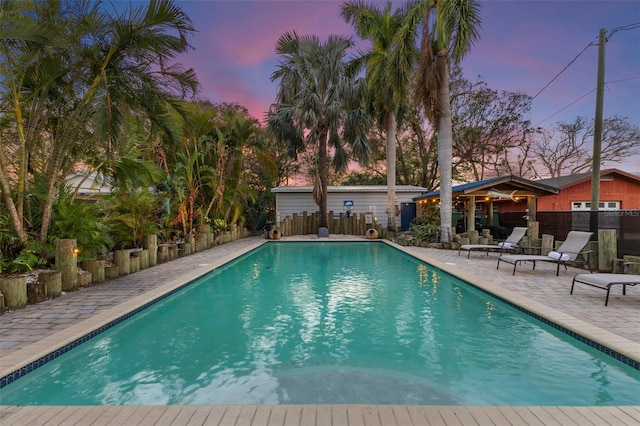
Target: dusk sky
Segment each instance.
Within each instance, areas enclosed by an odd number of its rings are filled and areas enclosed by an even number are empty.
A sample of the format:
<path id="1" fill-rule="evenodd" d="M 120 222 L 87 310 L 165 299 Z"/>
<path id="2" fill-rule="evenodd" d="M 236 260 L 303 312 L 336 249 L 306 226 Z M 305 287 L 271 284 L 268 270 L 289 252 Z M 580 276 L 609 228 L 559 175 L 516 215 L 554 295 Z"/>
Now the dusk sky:
<path id="1" fill-rule="evenodd" d="M 591 120 L 595 113 L 598 50 L 597 45 L 600 28 L 605 28 L 609 37 L 606 47 L 604 117 L 627 116 L 632 124 L 640 126 L 640 1 L 589 1 L 502 1 L 481 1 L 482 35 L 462 64 L 465 78 L 474 81 L 479 74 L 494 90 L 519 91 L 534 97 L 531 111 L 526 117 L 533 125 L 550 128 L 558 121 L 571 122 L 579 115 Z M 330 34 L 342 34 L 357 37 L 352 29 L 339 15 L 341 1 L 216 1 L 177 1 L 191 19 L 198 32 L 191 41 L 194 50 L 178 59 L 184 66 L 194 68 L 201 83 L 201 96 L 214 102 L 231 102 L 245 106 L 254 117 L 262 120 L 276 94 L 276 84 L 269 81 L 277 63 L 275 45 L 279 36 L 288 31 L 316 35 L 324 39 Z M 640 171 L 640 155 L 620 165 L 610 165 L 629 171 Z M 381 8 L 387 2 L 376 2 Z M 561 73 L 547 88 L 542 89 Z M 394 2 L 395 8 L 402 2 Z"/>

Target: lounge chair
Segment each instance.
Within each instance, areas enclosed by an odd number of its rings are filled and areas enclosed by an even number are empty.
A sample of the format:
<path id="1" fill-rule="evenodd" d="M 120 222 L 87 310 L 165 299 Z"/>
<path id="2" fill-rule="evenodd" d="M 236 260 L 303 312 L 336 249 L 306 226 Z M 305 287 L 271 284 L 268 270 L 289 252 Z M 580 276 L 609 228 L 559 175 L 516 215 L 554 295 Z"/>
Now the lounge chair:
<path id="1" fill-rule="evenodd" d="M 624 265 L 624 273 L 606 273 L 584 274 L 576 275 L 573 279 L 570 294 L 573 294 L 574 287 L 576 283 L 582 283 L 594 287 L 604 289 L 607 291 L 605 301 L 605 305 L 607 307 L 611 288 L 615 285 L 622 285 L 622 294 L 626 296 L 626 285 L 633 286 L 640 284 L 640 275 L 632 274 L 627 273 L 631 264 L 638 264 L 638 262 L 626 262 Z"/>
<path id="2" fill-rule="evenodd" d="M 506 240 L 500 242 L 496 245 L 484 244 L 469 244 L 461 245 L 459 249 L 459 255 L 462 250 L 468 251 L 468 258 L 470 258 L 470 254 L 472 250 L 486 251 L 488 256 L 489 251 L 497 250 L 501 253 L 506 250 L 514 250 L 527 232 L 527 227 L 515 227 Z"/>
<path id="3" fill-rule="evenodd" d="M 500 262 L 506 262 L 514 265 L 513 272 L 514 276 L 518 263 L 529 261 L 533 262 L 533 267 L 534 271 L 536 262 L 552 262 L 557 264 L 557 269 L 556 274 L 558 277 L 560 265 L 566 266 L 567 262 L 581 263 L 585 263 L 589 266 L 589 271 L 592 272 L 590 261 L 590 255 L 592 251 L 582 251 L 590 240 L 592 232 L 570 231 L 562 245 L 556 251 L 552 251 L 546 255 L 503 255 L 498 258 L 497 269 L 499 269 Z"/>

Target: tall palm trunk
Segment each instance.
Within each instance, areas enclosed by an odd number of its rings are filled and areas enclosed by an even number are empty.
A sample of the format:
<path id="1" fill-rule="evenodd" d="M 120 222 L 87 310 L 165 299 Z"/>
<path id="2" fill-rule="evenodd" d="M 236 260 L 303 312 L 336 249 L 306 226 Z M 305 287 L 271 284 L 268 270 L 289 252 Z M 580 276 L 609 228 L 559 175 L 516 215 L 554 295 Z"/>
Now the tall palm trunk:
<path id="1" fill-rule="evenodd" d="M 438 161 L 440 172 L 440 201 L 441 237 L 441 242 L 450 242 L 452 237 L 452 125 L 452 116 L 450 103 L 449 72 L 447 57 L 439 54 L 436 60 L 436 64 L 439 82 L 438 89 L 438 95 L 440 106 L 440 114 L 438 130 Z"/>
<path id="2" fill-rule="evenodd" d="M 327 205 L 328 170 L 327 141 L 328 134 L 326 129 L 320 132 L 318 151 L 318 172 L 320 187 L 318 197 L 316 201 L 319 207 L 320 214 L 319 227 L 322 228 L 328 228 Z"/>
<path id="3" fill-rule="evenodd" d="M 397 126 L 395 114 L 390 112 L 387 119 L 386 142 L 387 172 L 387 213 L 388 217 L 387 226 L 387 230 L 392 231 L 396 231 L 395 199 L 396 187 L 396 126 Z"/>

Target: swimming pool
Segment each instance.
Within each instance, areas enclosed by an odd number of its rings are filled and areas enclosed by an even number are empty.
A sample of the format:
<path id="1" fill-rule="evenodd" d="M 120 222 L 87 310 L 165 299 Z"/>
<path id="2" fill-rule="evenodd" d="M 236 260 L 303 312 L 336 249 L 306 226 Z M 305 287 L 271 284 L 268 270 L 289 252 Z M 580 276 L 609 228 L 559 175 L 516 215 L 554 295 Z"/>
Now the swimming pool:
<path id="1" fill-rule="evenodd" d="M 229 264 L 2 389 L 0 396 L 1 404 L 36 404 L 85 405 L 346 403 L 537 405 L 638 405 L 639 372 L 464 283 L 382 243 L 271 243 Z"/>

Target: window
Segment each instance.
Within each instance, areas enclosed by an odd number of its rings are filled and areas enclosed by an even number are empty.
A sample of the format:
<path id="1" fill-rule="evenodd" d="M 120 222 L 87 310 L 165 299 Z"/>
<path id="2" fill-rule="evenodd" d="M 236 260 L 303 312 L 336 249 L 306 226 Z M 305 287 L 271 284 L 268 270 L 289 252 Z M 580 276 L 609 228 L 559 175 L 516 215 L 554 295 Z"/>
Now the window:
<path id="1" fill-rule="evenodd" d="M 599 210 L 620 210 L 621 201 L 600 201 L 599 204 Z M 572 207 L 572 211 L 589 211 L 591 208 L 591 201 L 574 201 L 571 203 Z"/>

